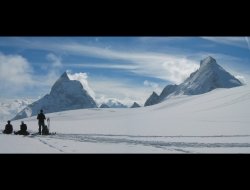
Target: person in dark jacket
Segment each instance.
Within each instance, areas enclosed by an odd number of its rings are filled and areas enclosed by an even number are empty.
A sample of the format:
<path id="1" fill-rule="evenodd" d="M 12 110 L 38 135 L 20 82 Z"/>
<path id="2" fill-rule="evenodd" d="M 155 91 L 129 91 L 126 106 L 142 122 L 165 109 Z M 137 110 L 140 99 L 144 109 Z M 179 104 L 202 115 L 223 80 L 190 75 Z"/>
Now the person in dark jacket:
<path id="1" fill-rule="evenodd" d="M 25 122 L 22 121 L 20 126 L 20 130 L 16 132 L 13 133 L 16 135 L 29 135 L 29 132 L 27 132 L 27 125 L 23 123 Z"/>
<path id="2" fill-rule="evenodd" d="M 5 129 L 3 132 L 5 134 L 12 134 L 13 130 L 13 127 L 10 123 L 10 121 L 7 121 L 8 124 L 6 124 Z"/>
<path id="3" fill-rule="evenodd" d="M 39 128 L 39 132 L 40 136 L 42 131 L 41 129 L 42 128 L 40 127 L 45 128 L 45 124 L 44 121 L 46 118 L 44 114 L 43 115 L 43 110 L 40 110 L 40 112 L 37 117 L 38 121 Z"/>

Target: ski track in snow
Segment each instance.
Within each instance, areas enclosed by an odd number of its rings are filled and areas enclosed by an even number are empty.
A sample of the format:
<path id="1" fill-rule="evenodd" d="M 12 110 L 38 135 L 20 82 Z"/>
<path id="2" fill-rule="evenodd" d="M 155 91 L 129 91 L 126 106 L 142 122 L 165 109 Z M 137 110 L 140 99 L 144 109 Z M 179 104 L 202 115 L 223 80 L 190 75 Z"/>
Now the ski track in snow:
<path id="1" fill-rule="evenodd" d="M 61 152 L 66 152 L 49 142 L 49 139 L 72 140 L 72 141 L 84 143 L 84 142 L 95 143 L 104 143 L 113 144 L 122 143 L 127 145 L 146 146 L 150 146 L 154 148 L 158 148 L 163 149 L 167 151 L 176 151 L 182 153 L 196 153 L 193 151 L 187 150 L 185 149 L 192 148 L 250 148 L 250 143 L 219 143 L 221 142 L 211 143 L 197 142 L 197 138 L 217 138 L 217 139 L 221 138 L 244 137 L 250 137 L 250 135 L 230 135 L 208 136 L 144 136 L 122 135 L 115 135 L 93 134 L 58 134 L 51 136 L 39 136 L 38 139 L 39 141 L 48 146 Z M 183 138 L 190 138 L 195 142 L 175 141 L 168 141 L 171 140 L 180 139 Z M 156 140 L 148 140 L 144 138 L 153 138 Z M 65 145 L 60 148 L 66 147 Z M 161 139 L 165 138 L 164 140 Z M 30 137 L 33 138 L 35 137 Z"/>
<path id="2" fill-rule="evenodd" d="M 174 150 L 178 152 L 185 153 L 190 153 L 190 151 L 184 150 L 181 149 L 181 146 L 178 146 L 178 148 L 173 148 L 175 145 L 170 142 L 169 143 L 158 141 L 153 141 L 137 140 L 133 140 L 125 138 L 119 138 L 122 137 L 127 137 L 123 135 L 94 135 L 90 134 L 85 135 L 73 134 L 58 134 L 56 135 L 50 136 L 46 136 L 47 141 L 49 138 L 54 139 L 67 140 L 71 140 L 84 143 L 84 142 L 97 143 L 107 143 L 111 144 L 124 143 L 128 145 L 136 145 L 151 146 L 151 147 L 164 149 L 170 151 Z M 50 146 L 50 147 L 60 151 L 61 152 L 65 152 L 59 148 L 56 147 L 50 143 L 45 140 L 42 140 L 43 136 L 38 136 L 38 140 L 44 144 Z M 129 137 L 133 137 L 131 136 L 126 136 Z M 137 137 L 138 139 L 138 136 L 134 136 Z M 30 137 L 33 138 L 35 137 Z"/>
<path id="3" fill-rule="evenodd" d="M 55 149 L 61 152 L 61 153 L 65 152 L 59 148 L 58 148 L 54 146 L 50 143 L 46 142 L 48 141 L 43 140 L 40 138 L 39 137 L 39 141 L 44 144 L 50 147 L 51 148 Z"/>

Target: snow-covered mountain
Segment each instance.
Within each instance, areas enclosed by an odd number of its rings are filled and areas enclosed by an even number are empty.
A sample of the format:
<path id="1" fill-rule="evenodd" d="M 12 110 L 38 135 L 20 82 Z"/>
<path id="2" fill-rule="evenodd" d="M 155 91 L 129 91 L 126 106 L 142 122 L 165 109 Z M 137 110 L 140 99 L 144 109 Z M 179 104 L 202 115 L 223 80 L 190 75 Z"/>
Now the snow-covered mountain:
<path id="1" fill-rule="evenodd" d="M 242 83 L 232 75 L 225 70 L 220 66 L 217 63 L 215 59 L 209 56 L 200 62 L 200 69 L 190 75 L 190 77 L 185 80 L 179 87 L 177 94 L 183 93 L 184 94 L 189 95 L 202 94 L 210 91 L 217 88 L 230 88 L 240 86 L 242 85 Z"/>
<path id="2" fill-rule="evenodd" d="M 62 111 L 67 110 L 71 110 L 87 108 L 96 108 L 97 106 L 94 100 L 93 99 L 83 87 L 83 86 L 80 81 L 76 80 L 70 80 L 66 72 L 64 72 L 61 76 L 55 83 L 52 87 L 51 90 L 50 94 L 45 95 L 44 97 L 33 103 L 29 105 L 16 115 L 13 119 L 13 120 L 20 119 L 36 115 L 40 111 L 38 110 L 43 109 L 45 113 L 49 113 Z"/>
<path id="3" fill-rule="evenodd" d="M 136 102 L 134 102 L 132 106 L 129 108 L 135 108 L 142 107 Z"/>
<path id="4" fill-rule="evenodd" d="M 15 115 L 23 109 L 30 104 L 36 100 L 30 99 L 20 99 L 12 100 L 14 99 L 10 99 L 8 100 L 1 100 L 0 103 L 0 121 L 4 121 L 5 122 L 8 120 L 12 119 Z"/>
<path id="5" fill-rule="evenodd" d="M 179 85 L 169 85 L 165 87 L 160 95 L 160 96 L 155 93 L 154 93 L 149 97 L 145 103 L 145 106 L 153 105 L 158 103 L 170 96 L 183 95 L 195 95 L 202 94 L 208 92 L 217 88 L 230 88 L 240 86 L 242 85 L 242 83 L 219 65 L 217 63 L 215 59 L 210 56 L 206 58 L 202 60 L 201 60 L 199 69 L 191 74 L 184 82 Z"/>
<path id="6" fill-rule="evenodd" d="M 111 98 L 106 100 L 101 104 L 104 104 L 108 106 L 110 108 L 127 108 L 127 106 L 121 103 L 121 102 L 114 98 Z"/>

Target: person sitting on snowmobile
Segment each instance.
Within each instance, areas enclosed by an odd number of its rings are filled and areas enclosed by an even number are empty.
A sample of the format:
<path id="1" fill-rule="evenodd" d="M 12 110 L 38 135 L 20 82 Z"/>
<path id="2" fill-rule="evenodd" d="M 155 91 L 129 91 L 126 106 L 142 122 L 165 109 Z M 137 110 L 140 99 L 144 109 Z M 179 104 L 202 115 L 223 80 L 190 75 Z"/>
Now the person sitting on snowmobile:
<path id="1" fill-rule="evenodd" d="M 8 121 L 7 120 L 8 124 L 6 124 L 5 129 L 3 132 L 5 134 L 12 134 L 13 130 L 13 127 L 10 123 L 10 121 Z"/>
<path id="2" fill-rule="evenodd" d="M 37 117 L 38 121 L 39 129 L 39 134 L 41 135 L 42 130 L 41 132 L 41 125 L 43 129 L 45 128 L 45 124 L 44 121 L 46 118 L 44 114 L 43 115 L 43 111 L 41 108 L 40 112 Z"/>
<path id="3" fill-rule="evenodd" d="M 29 132 L 27 132 L 27 125 L 23 123 L 25 122 L 22 121 L 20 126 L 20 130 L 16 132 L 13 133 L 16 135 L 29 135 Z"/>

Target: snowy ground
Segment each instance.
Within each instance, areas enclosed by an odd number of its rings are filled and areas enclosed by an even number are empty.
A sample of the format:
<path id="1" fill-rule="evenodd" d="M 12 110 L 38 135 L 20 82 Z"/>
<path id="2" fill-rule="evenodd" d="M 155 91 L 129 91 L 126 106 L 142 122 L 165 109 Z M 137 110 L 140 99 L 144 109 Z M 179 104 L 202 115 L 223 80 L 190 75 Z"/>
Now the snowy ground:
<path id="1" fill-rule="evenodd" d="M 176 97 L 157 105 L 147 107 L 131 109 L 130 108 L 124 109 L 87 109 L 61 112 L 45 115 L 51 118 L 51 130 L 57 132 L 57 135 L 51 136 L 26 136 L 28 137 L 0 134 L 0 152 L 3 153 L 250 153 L 250 86 L 244 86 L 230 89 L 218 89 L 202 95 Z M 35 117 L 24 119 L 27 124 L 29 131 L 33 132 L 37 131 L 37 122 Z M 13 121 L 13 125 L 16 131 L 19 127 L 20 121 Z M 1 128 L 4 128 L 5 123 L 1 123 Z"/>

